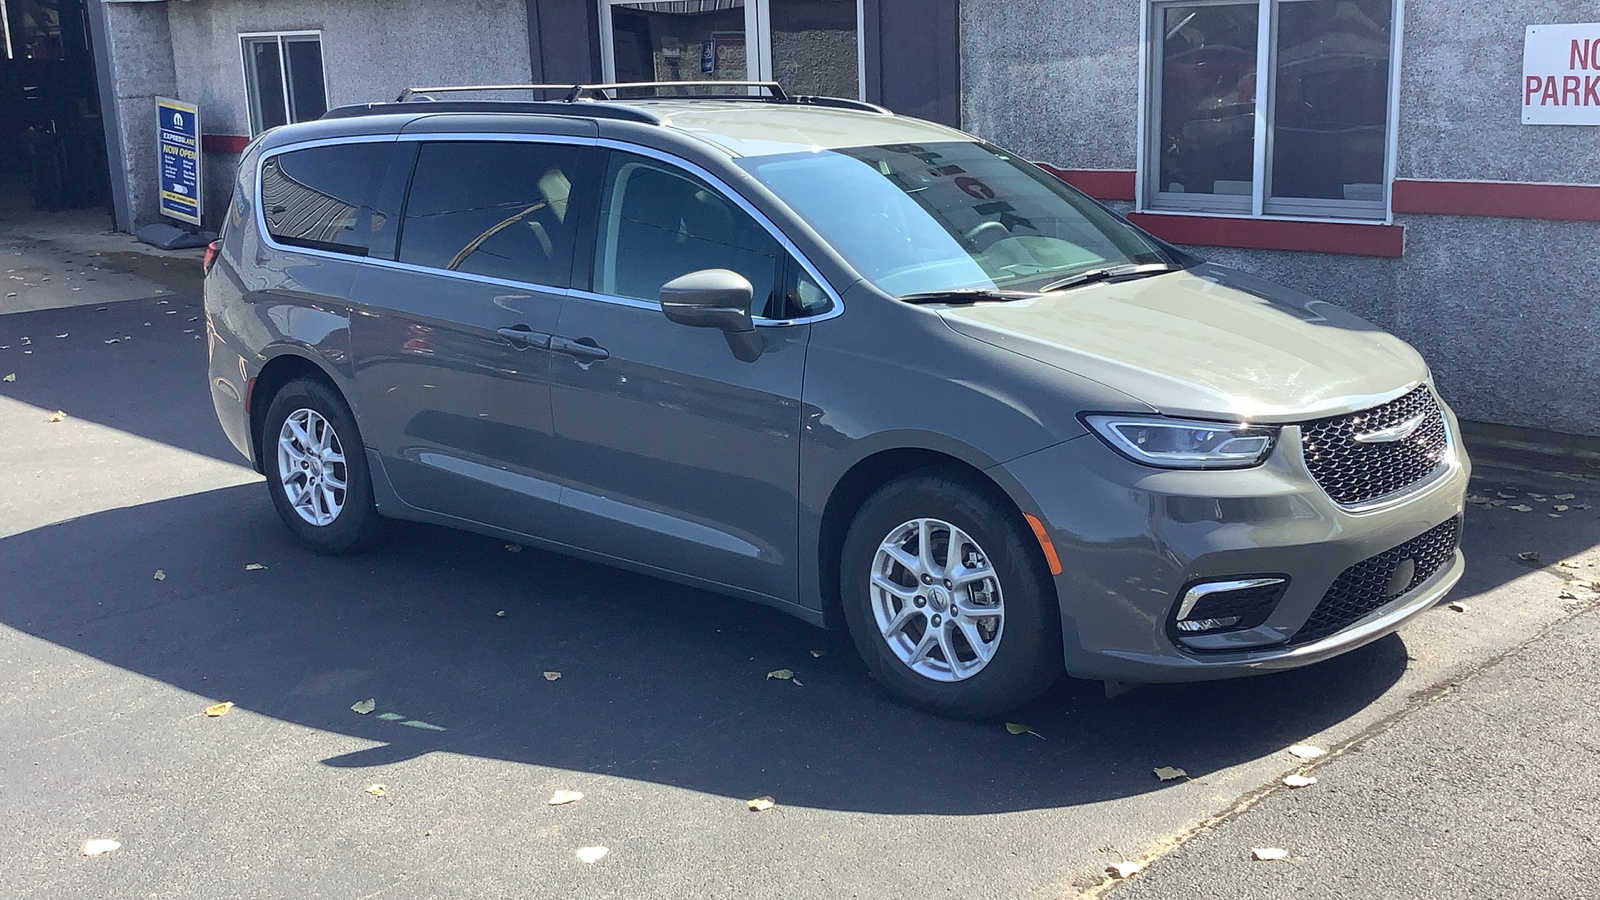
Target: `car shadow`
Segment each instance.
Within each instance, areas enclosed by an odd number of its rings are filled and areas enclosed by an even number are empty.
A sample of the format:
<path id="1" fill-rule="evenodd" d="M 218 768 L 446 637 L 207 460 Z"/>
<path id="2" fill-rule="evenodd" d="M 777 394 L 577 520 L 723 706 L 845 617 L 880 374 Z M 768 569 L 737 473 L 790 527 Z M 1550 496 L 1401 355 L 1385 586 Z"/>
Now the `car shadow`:
<path id="1" fill-rule="evenodd" d="M 1099 684 L 1067 680 L 1011 718 L 1036 732 L 1012 735 L 999 723 L 946 721 L 901 706 L 872 681 L 844 638 L 748 603 L 447 529 L 399 524 L 383 548 L 355 559 L 319 557 L 292 545 L 258 483 L 97 513 L 0 539 L 1 616 L 8 626 L 140 675 L 291 723 L 371 740 L 372 747 L 319 762 L 342 767 L 377 766 L 437 750 L 619 776 L 733 797 L 778 795 L 786 805 L 890 813 L 971 814 L 1084 804 L 1157 790 L 1154 766 L 1178 765 L 1197 778 L 1266 755 L 1354 715 L 1394 685 L 1406 668 L 1406 645 L 1393 636 L 1332 661 L 1302 670 L 1229 682 L 1147 687 L 1108 701 Z M 360 716 L 350 706 L 370 697 L 377 708 Z M 796 674 L 787 682 L 767 675 L 784 667 Z"/>

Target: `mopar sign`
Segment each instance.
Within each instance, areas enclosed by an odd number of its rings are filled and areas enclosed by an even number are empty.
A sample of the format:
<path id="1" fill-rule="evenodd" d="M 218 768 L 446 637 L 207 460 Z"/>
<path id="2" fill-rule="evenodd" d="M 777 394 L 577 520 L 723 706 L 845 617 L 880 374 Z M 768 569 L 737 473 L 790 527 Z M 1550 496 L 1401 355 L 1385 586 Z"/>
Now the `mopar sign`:
<path id="1" fill-rule="evenodd" d="M 201 184 L 198 110 L 196 106 L 165 98 L 157 98 L 160 211 L 163 215 L 195 225 L 201 224 Z"/>

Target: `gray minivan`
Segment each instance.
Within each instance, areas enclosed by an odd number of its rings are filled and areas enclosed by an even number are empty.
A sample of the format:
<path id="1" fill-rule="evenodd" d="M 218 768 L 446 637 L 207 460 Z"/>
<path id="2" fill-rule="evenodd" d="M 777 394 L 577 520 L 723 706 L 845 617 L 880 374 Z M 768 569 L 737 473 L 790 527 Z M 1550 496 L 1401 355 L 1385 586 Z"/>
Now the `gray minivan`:
<path id="1" fill-rule="evenodd" d="M 1415 350 L 1336 306 L 1200 260 L 1152 237 L 1023 159 L 969 135 L 855 101 L 790 97 L 765 85 L 748 96 L 616 98 L 616 88 L 574 88 L 566 100 L 402 102 L 351 107 L 263 134 L 245 151 L 205 290 L 212 395 L 223 430 L 262 473 L 286 526 L 311 549 L 340 554 L 371 546 L 385 517 L 453 525 L 750 599 L 849 632 L 876 679 L 909 702 L 949 716 L 992 716 L 1033 698 L 1062 674 L 1121 682 L 1192 680 L 1268 672 L 1323 660 L 1381 637 L 1437 603 L 1462 574 L 1459 534 L 1469 468 L 1452 415 Z"/>

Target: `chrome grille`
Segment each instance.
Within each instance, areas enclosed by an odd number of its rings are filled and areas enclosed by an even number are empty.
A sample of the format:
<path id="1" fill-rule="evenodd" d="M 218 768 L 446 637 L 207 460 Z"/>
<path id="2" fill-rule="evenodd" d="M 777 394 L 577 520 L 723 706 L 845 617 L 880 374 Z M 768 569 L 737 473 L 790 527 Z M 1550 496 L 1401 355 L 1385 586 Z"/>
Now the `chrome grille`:
<path id="1" fill-rule="evenodd" d="M 1403 544 L 1347 568 L 1333 583 L 1307 621 L 1291 640 L 1292 645 L 1318 640 L 1342 629 L 1383 606 L 1401 599 L 1438 572 L 1452 557 L 1460 539 L 1461 521 L 1458 516 Z M 1401 568 L 1410 562 L 1410 577 Z"/>
<path id="2" fill-rule="evenodd" d="M 1316 420 L 1301 426 L 1303 455 L 1315 480 L 1336 503 L 1349 507 L 1364 504 L 1402 491 L 1433 474 L 1443 462 L 1449 445 L 1442 410 L 1430 389 L 1425 384 L 1397 400 L 1361 412 Z M 1420 416 L 1423 420 L 1410 434 L 1385 440 L 1384 431 L 1399 428 Z"/>

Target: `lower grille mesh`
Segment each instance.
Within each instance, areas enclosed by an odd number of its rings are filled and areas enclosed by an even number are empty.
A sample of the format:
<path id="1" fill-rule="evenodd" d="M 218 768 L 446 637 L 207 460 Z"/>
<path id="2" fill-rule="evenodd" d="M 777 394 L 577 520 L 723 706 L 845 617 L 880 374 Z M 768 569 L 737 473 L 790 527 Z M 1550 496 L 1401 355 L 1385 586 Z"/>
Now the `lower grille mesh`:
<path id="1" fill-rule="evenodd" d="M 1460 540 L 1461 518 L 1454 518 L 1399 546 L 1349 567 L 1335 580 L 1307 621 L 1291 640 L 1290 644 L 1299 644 L 1317 640 L 1334 633 L 1388 604 L 1400 600 L 1439 571 L 1452 557 Z M 1394 584 L 1405 576 L 1401 568 L 1410 562 L 1412 575 L 1401 585 Z"/>

